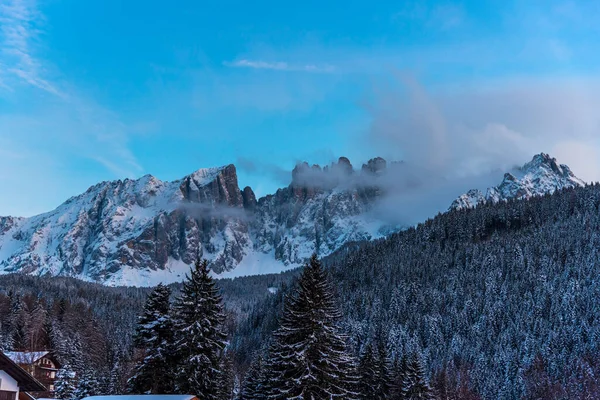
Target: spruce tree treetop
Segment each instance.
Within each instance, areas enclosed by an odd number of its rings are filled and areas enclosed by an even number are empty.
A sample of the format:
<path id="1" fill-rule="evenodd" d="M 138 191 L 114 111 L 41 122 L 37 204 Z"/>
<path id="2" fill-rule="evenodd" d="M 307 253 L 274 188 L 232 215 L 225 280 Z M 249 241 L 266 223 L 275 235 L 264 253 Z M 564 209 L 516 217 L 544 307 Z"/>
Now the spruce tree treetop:
<path id="1" fill-rule="evenodd" d="M 246 374 L 244 381 L 243 386 L 239 400 L 265 400 L 266 398 L 267 387 L 265 379 L 265 361 L 263 353 L 259 351 L 256 355 Z"/>
<path id="2" fill-rule="evenodd" d="M 143 359 L 137 363 L 134 374 L 128 382 L 129 391 L 133 393 L 140 393 L 163 394 L 174 393 L 175 357 L 173 323 L 170 313 L 170 300 L 171 290 L 160 283 L 148 296 L 142 315 L 139 317 L 134 338 L 135 345 L 144 352 Z"/>
<path id="3" fill-rule="evenodd" d="M 174 305 L 176 335 L 177 335 L 176 345 L 180 366 L 178 371 L 177 384 L 177 392 L 196 395 L 200 400 L 209 399 L 219 400 L 219 395 L 221 391 L 220 381 L 224 379 L 221 360 L 226 343 L 226 336 L 224 332 L 223 324 L 225 319 L 221 296 L 214 280 L 210 275 L 207 260 L 197 260 L 195 264 L 183 285 L 181 292 Z"/>
<path id="4" fill-rule="evenodd" d="M 152 344 L 152 341 L 156 340 L 156 335 L 155 333 L 156 325 L 168 317 L 170 310 L 170 299 L 171 289 L 161 283 L 160 282 L 148 296 L 142 315 L 139 317 L 134 338 L 135 345 L 139 347 L 146 347 Z"/>
<path id="5" fill-rule="evenodd" d="M 360 398 L 364 400 L 376 399 L 377 387 L 377 374 L 372 346 L 369 342 L 365 348 L 359 362 L 358 368 L 360 388 Z"/>
<path id="6" fill-rule="evenodd" d="M 274 341 L 267 367 L 269 371 L 269 382 L 272 386 L 268 398 L 273 399 L 351 399 L 357 397 L 355 392 L 356 376 L 354 361 L 346 349 L 346 338 L 340 334 L 337 322 L 341 316 L 335 301 L 332 288 L 327 279 L 327 275 L 317 257 L 313 255 L 308 265 L 306 265 L 293 294 L 287 299 L 281 319 L 280 326 L 274 334 Z"/>
<path id="7" fill-rule="evenodd" d="M 406 362 L 406 370 L 403 378 L 402 391 L 403 399 L 408 400 L 433 400 L 434 396 L 433 391 L 426 380 L 425 371 L 419 355 L 415 351 L 408 359 Z"/>

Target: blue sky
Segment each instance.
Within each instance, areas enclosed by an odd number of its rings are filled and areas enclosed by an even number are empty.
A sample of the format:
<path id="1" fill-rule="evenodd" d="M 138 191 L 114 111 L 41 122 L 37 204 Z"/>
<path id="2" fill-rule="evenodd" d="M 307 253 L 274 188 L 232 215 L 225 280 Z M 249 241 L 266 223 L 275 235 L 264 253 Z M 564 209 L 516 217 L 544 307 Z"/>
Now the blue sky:
<path id="1" fill-rule="evenodd" d="M 585 180 L 600 179 L 598 135 L 600 98 L 598 85 L 600 53 L 598 47 L 600 7 L 596 1 L 329 1 L 286 2 L 109 0 L 0 0 L 0 215 L 31 215 L 46 211 L 98 181 L 137 177 L 150 173 L 164 180 L 177 179 L 199 168 L 237 163 L 241 182 L 263 195 L 285 184 L 281 171 L 290 170 L 299 159 L 322 164 L 345 154 L 357 165 L 376 155 L 428 164 L 433 160 L 454 173 L 467 175 L 527 161 L 535 152 L 546 151 L 570 165 Z"/>

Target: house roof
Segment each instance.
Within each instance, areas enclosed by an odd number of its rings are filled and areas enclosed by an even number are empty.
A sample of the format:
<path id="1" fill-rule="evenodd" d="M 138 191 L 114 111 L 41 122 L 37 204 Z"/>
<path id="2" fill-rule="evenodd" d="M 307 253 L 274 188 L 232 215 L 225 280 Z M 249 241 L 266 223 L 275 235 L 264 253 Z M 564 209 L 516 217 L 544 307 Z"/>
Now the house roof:
<path id="1" fill-rule="evenodd" d="M 14 379 L 16 380 L 19 386 L 20 390 L 25 391 L 38 392 L 42 392 L 47 390 L 45 386 L 38 381 L 26 371 L 9 358 L 8 356 L 1 352 L 0 353 L 0 370 L 4 371 Z"/>
<path id="2" fill-rule="evenodd" d="M 14 362 L 18 364 L 32 364 L 44 357 L 50 353 L 47 351 L 37 351 L 35 352 L 7 352 L 4 354 Z"/>
<path id="3" fill-rule="evenodd" d="M 82 400 L 197 400 L 196 396 L 190 395 L 110 395 L 108 396 L 91 396 L 83 398 Z"/>

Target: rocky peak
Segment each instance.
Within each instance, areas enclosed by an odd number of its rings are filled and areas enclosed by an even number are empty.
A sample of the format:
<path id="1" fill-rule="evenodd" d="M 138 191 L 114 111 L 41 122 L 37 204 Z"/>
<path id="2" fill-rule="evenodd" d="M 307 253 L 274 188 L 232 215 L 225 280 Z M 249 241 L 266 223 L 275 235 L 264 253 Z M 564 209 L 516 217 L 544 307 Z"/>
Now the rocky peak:
<path id="1" fill-rule="evenodd" d="M 302 162 L 296 164 L 292 171 L 292 179 L 291 186 L 305 186 L 307 182 L 306 181 L 306 177 L 310 171 L 310 165 L 306 162 Z M 315 166 L 318 167 L 319 172 L 321 167 Z"/>
<path id="2" fill-rule="evenodd" d="M 538 170 L 544 170 L 552 173 L 564 178 L 575 178 L 577 179 L 568 166 L 563 164 L 558 164 L 557 160 L 549 155 L 545 153 L 541 153 L 534 156 L 532 160 L 524 165 L 521 169 L 525 173 L 530 173 L 534 172 Z"/>
<path id="3" fill-rule="evenodd" d="M 503 179 L 503 181 L 508 182 L 512 182 L 517 181 L 517 179 L 513 174 L 509 173 L 505 173 Z"/>
<path id="4" fill-rule="evenodd" d="M 180 189 L 184 200 L 191 202 L 200 203 L 210 201 L 228 206 L 243 207 L 243 197 L 238 185 L 238 181 L 236 169 L 232 163 L 226 166 L 215 168 L 200 169 L 184 178 L 181 182 Z"/>
<path id="5" fill-rule="evenodd" d="M 473 208 L 480 204 L 485 203 L 485 197 L 482 192 L 478 189 L 471 189 L 466 193 L 460 196 L 454 200 L 449 209 L 456 209 Z"/>
<path id="6" fill-rule="evenodd" d="M 23 219 L 24 218 L 7 216 L 8 217 L 0 217 L 0 235 L 8 231 L 9 230 L 19 222 L 23 220 Z"/>
<path id="7" fill-rule="evenodd" d="M 254 210 L 257 204 L 257 200 L 255 194 L 252 189 L 248 186 L 247 186 L 243 189 L 242 193 L 243 203 L 244 209 L 249 210 Z"/>
<path id="8" fill-rule="evenodd" d="M 531 161 L 511 172 L 505 173 L 502 182 L 497 186 L 488 188 L 485 197 L 478 191 L 470 191 L 456 199 L 449 208 L 452 209 L 471 208 L 481 203 L 488 202 L 494 203 L 511 199 L 524 199 L 553 192 L 560 189 L 581 186 L 586 184 L 574 175 L 568 166 L 557 163 L 556 159 L 543 152 L 534 156 Z"/>
<path id="9" fill-rule="evenodd" d="M 382 173 L 386 170 L 387 166 L 387 164 L 386 160 L 380 157 L 375 157 L 377 158 L 370 159 L 367 163 L 362 165 L 362 172 L 364 172 L 377 175 Z"/>
<path id="10" fill-rule="evenodd" d="M 344 174 L 349 175 L 353 173 L 353 167 L 350 161 L 347 157 L 339 157 L 337 164 L 333 163 L 332 166 L 332 170 L 336 169 Z"/>

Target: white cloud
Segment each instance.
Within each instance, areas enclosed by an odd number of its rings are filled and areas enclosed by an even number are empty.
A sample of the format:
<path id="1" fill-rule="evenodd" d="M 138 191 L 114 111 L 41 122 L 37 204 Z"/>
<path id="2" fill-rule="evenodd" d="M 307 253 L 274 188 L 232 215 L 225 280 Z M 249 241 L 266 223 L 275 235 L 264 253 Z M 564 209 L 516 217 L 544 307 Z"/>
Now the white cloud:
<path id="1" fill-rule="evenodd" d="M 500 169 L 504 171 L 513 166 L 524 164 L 534 153 L 545 152 L 557 157 L 558 161 L 570 166 L 575 174 L 587 181 L 600 180 L 600 116 L 596 110 L 600 108 L 600 82 L 592 79 L 546 81 L 531 79 L 524 81 L 499 81 L 492 85 L 457 89 L 427 91 L 413 80 L 403 87 L 389 85 L 388 91 L 374 99 L 368 109 L 372 119 L 368 140 L 375 145 L 375 150 L 392 159 L 402 158 L 444 175 L 469 176 Z"/>
<path id="2" fill-rule="evenodd" d="M 40 32 L 38 26 L 41 18 L 34 0 L 8 0 L 0 4 L 0 41 L 2 45 L 0 62 L 5 66 L 0 73 L 8 74 L 16 79 L 45 91 L 61 97 L 66 96 L 55 85 L 44 77 L 45 68 L 44 63 L 35 56 L 34 48 Z M 5 81 L 4 85 L 9 86 Z"/>
<path id="3" fill-rule="evenodd" d="M 335 67 L 331 65 L 301 64 L 290 64 L 286 62 L 270 62 L 259 60 L 240 59 L 235 61 L 223 63 L 225 66 L 239 68 L 261 69 L 283 71 L 298 72 L 321 73 L 331 73 L 335 71 Z"/>
<path id="4" fill-rule="evenodd" d="M 594 145 L 589 141 L 577 140 L 578 139 L 571 140 L 567 137 L 564 141 L 558 141 L 552 148 L 552 155 L 556 157 L 561 163 L 566 163 L 577 176 L 586 181 L 591 182 L 595 182 L 600 181 L 600 149 L 597 143 Z"/>

